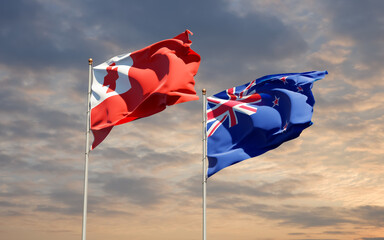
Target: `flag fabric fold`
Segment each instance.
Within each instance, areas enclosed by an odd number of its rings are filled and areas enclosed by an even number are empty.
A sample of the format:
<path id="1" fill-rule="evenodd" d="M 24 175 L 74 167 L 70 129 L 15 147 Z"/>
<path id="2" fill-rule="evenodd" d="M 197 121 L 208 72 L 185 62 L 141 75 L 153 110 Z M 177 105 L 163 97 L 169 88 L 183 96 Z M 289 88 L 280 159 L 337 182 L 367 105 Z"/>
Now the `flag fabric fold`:
<path id="1" fill-rule="evenodd" d="M 200 55 L 195 52 L 190 48 L 191 42 L 189 38 L 190 31 L 186 30 L 185 32 L 171 39 L 164 40 L 153 44 L 140 50 L 130 53 L 117 56 L 93 68 L 93 77 L 91 103 L 91 129 L 94 136 L 93 149 L 104 140 L 114 126 L 126 123 L 134 120 L 152 115 L 162 111 L 168 106 L 180 103 L 199 99 L 194 88 L 195 84 L 194 77 L 198 70 L 200 62 Z"/>
<path id="2" fill-rule="evenodd" d="M 311 90 L 314 82 L 325 77 L 328 71 L 314 71 L 310 72 L 277 74 L 264 76 L 249 83 L 223 91 L 207 98 L 207 155 L 209 163 L 207 175 L 209 177 L 222 169 L 239 162 L 262 154 L 279 146 L 285 142 L 298 137 L 304 129 L 312 124 L 311 118 L 315 101 Z"/>

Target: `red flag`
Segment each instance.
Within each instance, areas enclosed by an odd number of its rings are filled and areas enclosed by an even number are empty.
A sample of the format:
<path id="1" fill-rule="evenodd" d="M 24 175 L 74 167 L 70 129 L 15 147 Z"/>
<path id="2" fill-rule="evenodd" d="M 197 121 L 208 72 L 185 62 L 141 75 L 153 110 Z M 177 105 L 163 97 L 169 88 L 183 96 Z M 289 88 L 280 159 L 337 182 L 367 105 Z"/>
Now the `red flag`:
<path id="1" fill-rule="evenodd" d="M 129 122 L 137 119 L 149 116 L 164 110 L 167 106 L 199 99 L 194 88 L 195 83 L 194 78 L 198 70 L 200 62 L 200 56 L 190 48 L 191 42 L 189 38 L 190 31 L 186 30 L 185 32 L 171 39 L 164 40 L 132 53 L 117 56 L 93 68 L 93 77 L 91 105 L 91 129 L 94 136 L 93 149 L 104 140 L 114 126 Z"/>

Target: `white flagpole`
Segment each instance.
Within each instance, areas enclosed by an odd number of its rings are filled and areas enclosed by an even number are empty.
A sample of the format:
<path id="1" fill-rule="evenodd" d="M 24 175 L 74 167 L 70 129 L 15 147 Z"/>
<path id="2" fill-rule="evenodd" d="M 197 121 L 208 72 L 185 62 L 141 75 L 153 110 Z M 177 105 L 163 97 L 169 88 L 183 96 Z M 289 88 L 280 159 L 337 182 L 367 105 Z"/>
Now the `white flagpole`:
<path id="1" fill-rule="evenodd" d="M 202 129 L 203 139 L 203 157 L 202 162 L 203 160 L 202 167 L 202 172 L 203 170 L 202 177 L 202 183 L 203 189 L 202 193 L 203 201 L 203 240 L 206 240 L 206 195 L 207 175 L 207 162 L 206 164 L 207 156 L 207 130 L 206 132 L 207 119 L 206 114 L 207 104 L 206 89 L 202 89 L 203 103 L 203 114 L 202 119 L 203 119 L 202 123 L 203 127 Z"/>
<path id="2" fill-rule="evenodd" d="M 92 75 L 92 66 L 93 62 L 92 58 L 89 58 L 89 79 L 88 90 L 87 105 L 86 126 L 86 142 L 85 157 L 85 161 L 84 182 L 84 194 L 83 211 L 82 232 L 82 240 L 86 240 L 86 230 L 87 210 L 87 203 L 88 181 L 88 168 L 89 156 L 90 148 L 89 144 L 90 122 L 90 103 L 91 93 Z"/>

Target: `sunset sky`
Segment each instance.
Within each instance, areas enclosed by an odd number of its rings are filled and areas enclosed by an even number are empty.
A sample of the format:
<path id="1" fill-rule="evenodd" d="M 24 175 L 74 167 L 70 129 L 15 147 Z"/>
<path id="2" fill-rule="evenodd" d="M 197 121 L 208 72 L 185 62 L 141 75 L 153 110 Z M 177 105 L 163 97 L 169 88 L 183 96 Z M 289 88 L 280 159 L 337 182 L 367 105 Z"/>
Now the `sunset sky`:
<path id="1" fill-rule="evenodd" d="M 312 120 L 315 124 L 302 132 L 301 136 L 265 154 L 229 167 L 212 176 L 208 181 L 207 240 L 384 240 L 384 1 L 376 0 L 206 0 L 181 1 L 161 0 L 104 1 L 98 0 L 3 0 L 0 6 L 0 240 L 53 240 L 81 239 L 87 89 L 88 85 L 88 58 L 93 58 L 95 66 L 117 55 L 134 51 L 161 40 L 174 37 L 188 29 L 193 32 L 191 48 L 202 56 L 201 65 L 195 79 L 198 96 L 205 87 L 209 96 L 228 88 L 246 83 L 268 74 L 327 70 L 329 74 L 312 86 L 316 102 Z M 201 240 L 202 224 L 201 180 L 202 176 L 202 100 L 171 106 L 161 113 L 114 128 L 106 140 L 90 154 L 87 240 L 153 240 Z"/>

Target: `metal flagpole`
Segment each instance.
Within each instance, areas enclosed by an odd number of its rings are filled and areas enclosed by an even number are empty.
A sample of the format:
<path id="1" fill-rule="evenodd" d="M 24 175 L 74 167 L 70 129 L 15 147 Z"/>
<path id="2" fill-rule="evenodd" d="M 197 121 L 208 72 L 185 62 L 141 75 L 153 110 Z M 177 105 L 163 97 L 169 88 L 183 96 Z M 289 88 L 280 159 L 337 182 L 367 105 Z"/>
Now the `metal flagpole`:
<path id="1" fill-rule="evenodd" d="M 86 240 L 86 231 L 87 209 L 87 203 L 88 181 L 88 168 L 89 156 L 90 148 L 89 144 L 90 122 L 90 101 L 91 95 L 92 73 L 92 66 L 93 62 L 92 58 L 89 58 L 88 63 L 89 61 L 89 81 L 88 90 L 87 105 L 86 128 L 86 142 L 85 157 L 85 161 L 84 182 L 84 195 L 83 212 L 82 233 L 82 240 Z"/>
<path id="2" fill-rule="evenodd" d="M 206 89 L 202 89 L 203 103 L 203 113 L 202 120 L 203 118 L 202 125 L 203 125 L 202 129 L 203 139 L 203 157 L 202 162 L 203 160 L 202 166 L 203 164 L 202 171 L 203 171 L 202 176 L 202 183 L 203 189 L 202 193 L 203 201 L 203 240 L 206 240 L 206 195 L 207 175 L 207 166 L 206 162 L 207 156 L 207 130 L 206 132 L 207 119 L 206 114 L 207 104 Z"/>

